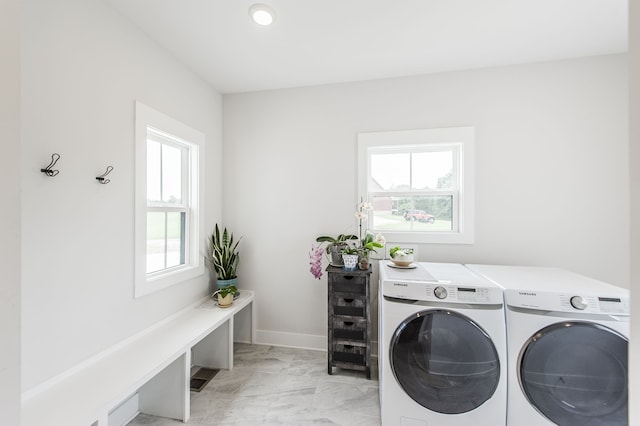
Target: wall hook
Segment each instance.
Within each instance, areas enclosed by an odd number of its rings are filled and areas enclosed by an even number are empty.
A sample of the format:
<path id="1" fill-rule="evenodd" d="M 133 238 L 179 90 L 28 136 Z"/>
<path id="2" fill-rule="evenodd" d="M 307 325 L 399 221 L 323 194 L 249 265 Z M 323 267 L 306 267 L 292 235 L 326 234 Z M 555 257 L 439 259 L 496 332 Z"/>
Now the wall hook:
<path id="1" fill-rule="evenodd" d="M 112 166 L 108 166 L 105 173 L 95 178 L 102 184 L 107 184 L 111 181 L 105 177 L 113 170 L 113 167 Z"/>
<path id="2" fill-rule="evenodd" d="M 42 172 L 46 174 L 47 176 L 52 177 L 56 176 L 59 172 L 59 170 L 53 170 L 52 168 L 57 162 L 60 158 L 60 156 L 58 153 L 54 153 L 53 155 L 52 153 L 52 159 L 49 165 L 45 168 L 40 170 Z"/>

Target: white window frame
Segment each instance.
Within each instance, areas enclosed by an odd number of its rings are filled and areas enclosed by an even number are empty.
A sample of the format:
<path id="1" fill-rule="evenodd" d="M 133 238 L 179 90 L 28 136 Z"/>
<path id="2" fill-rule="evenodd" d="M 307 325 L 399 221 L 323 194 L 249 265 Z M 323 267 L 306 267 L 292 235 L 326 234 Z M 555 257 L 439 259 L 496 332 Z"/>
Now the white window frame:
<path id="1" fill-rule="evenodd" d="M 135 298 L 140 297 L 205 274 L 204 261 L 204 239 L 201 235 L 204 225 L 204 154 L 205 138 L 204 134 L 137 101 L 135 105 L 135 261 Z M 175 208 L 147 202 L 147 141 L 150 134 L 154 138 L 167 139 L 161 143 L 172 144 L 188 151 L 183 161 L 183 187 L 183 205 Z M 147 242 L 147 211 L 167 211 L 172 209 L 187 212 L 185 223 L 185 264 L 151 273 L 146 272 Z"/>
<path id="2" fill-rule="evenodd" d="M 387 194 L 402 196 L 414 195 L 453 195 L 452 230 L 428 232 L 420 231 L 375 231 L 382 233 L 388 241 L 404 243 L 473 244 L 475 236 L 474 217 L 474 177 L 475 131 L 474 127 L 454 127 L 450 128 L 424 129 L 412 130 L 358 133 L 358 192 L 364 199 L 371 201 L 373 196 Z M 454 162 L 454 170 L 457 166 L 458 180 L 451 191 L 418 191 L 414 192 L 384 191 L 373 191 L 369 185 L 371 181 L 371 154 L 387 151 L 401 150 L 406 151 L 435 150 L 442 147 L 458 149 L 458 154 Z M 369 212 L 369 223 L 372 223 L 372 212 Z"/>

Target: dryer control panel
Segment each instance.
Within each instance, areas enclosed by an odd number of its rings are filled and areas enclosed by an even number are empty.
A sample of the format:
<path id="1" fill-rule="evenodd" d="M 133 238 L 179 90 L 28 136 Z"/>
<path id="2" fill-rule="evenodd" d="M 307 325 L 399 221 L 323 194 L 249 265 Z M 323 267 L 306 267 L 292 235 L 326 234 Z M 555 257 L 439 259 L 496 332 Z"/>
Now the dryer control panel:
<path id="1" fill-rule="evenodd" d="M 505 299 L 508 306 L 527 309 L 531 309 L 560 312 L 567 312 L 593 314 L 629 315 L 629 298 L 623 295 L 606 295 L 565 293 L 542 291 L 527 291 L 521 290 L 509 289 L 505 291 Z"/>
<path id="2" fill-rule="evenodd" d="M 628 300 L 620 297 L 606 297 L 591 295 L 577 295 L 561 294 L 560 297 L 561 306 L 569 311 L 579 311 L 589 313 L 614 314 L 629 314 L 629 307 Z"/>
<path id="3" fill-rule="evenodd" d="M 621 316 L 629 316 L 629 290 L 569 271 L 556 268 L 496 265 L 467 265 L 468 268 L 492 281 L 505 289 L 504 297 L 506 306 L 521 309 L 532 309 L 544 311 L 564 313 Z"/>

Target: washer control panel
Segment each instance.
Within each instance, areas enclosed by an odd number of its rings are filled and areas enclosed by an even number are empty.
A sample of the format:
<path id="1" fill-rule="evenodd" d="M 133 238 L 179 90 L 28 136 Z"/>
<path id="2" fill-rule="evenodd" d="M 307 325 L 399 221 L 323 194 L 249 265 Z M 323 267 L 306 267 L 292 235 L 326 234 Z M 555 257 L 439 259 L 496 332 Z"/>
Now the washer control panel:
<path id="1" fill-rule="evenodd" d="M 447 289 L 441 286 L 437 286 L 434 290 L 434 292 L 435 296 L 439 299 L 445 299 L 447 296 L 448 294 Z"/>
<path id="2" fill-rule="evenodd" d="M 381 261 L 379 271 L 379 290 L 383 296 L 410 301 L 427 302 L 431 304 L 461 304 L 504 305 L 502 289 L 491 281 L 473 272 L 461 264 L 419 262 L 412 269 L 400 269 L 385 265 Z"/>
<path id="3" fill-rule="evenodd" d="M 500 288 L 465 285 L 456 285 L 446 282 L 420 282 L 398 281 L 382 281 L 382 290 L 385 296 L 397 298 L 424 301 L 450 303 L 483 304 L 502 304 L 503 300 Z"/>

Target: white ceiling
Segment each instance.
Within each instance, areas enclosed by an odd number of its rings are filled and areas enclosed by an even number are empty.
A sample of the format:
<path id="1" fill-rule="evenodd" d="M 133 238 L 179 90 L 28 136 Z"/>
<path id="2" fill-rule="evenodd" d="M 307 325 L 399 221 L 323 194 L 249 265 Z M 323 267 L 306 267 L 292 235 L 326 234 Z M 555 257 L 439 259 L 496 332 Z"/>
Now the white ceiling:
<path id="1" fill-rule="evenodd" d="M 220 92 L 232 93 L 395 77 L 446 71 L 552 60 L 623 52 L 627 52 L 627 0 L 256 0 L 104 0 L 122 13 Z M 260 27 L 250 20 L 248 9 L 255 2 L 268 3 L 277 13 L 276 23 L 270 27 Z"/>

